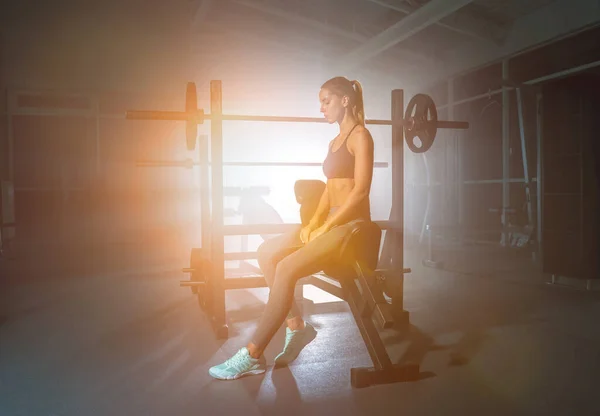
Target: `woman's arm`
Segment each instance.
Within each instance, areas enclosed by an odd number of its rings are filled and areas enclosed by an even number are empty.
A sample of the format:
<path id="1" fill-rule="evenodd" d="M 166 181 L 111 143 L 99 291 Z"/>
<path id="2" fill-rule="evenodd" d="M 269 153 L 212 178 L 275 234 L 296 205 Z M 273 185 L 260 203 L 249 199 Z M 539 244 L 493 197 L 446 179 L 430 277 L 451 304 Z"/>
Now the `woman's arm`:
<path id="1" fill-rule="evenodd" d="M 329 207 L 330 207 L 327 187 L 325 187 L 320 199 L 317 207 L 314 214 L 309 223 L 312 228 L 317 228 L 322 222 L 323 218 L 329 211 Z"/>
<path id="2" fill-rule="evenodd" d="M 345 223 L 350 215 L 369 197 L 373 174 L 374 154 L 374 149 L 373 140 L 368 130 L 364 129 L 354 135 L 352 142 L 348 143 L 352 148 L 355 157 L 354 188 L 350 192 L 347 199 L 331 217 L 325 221 L 324 226 L 326 230 L 330 230 L 333 226 Z"/>

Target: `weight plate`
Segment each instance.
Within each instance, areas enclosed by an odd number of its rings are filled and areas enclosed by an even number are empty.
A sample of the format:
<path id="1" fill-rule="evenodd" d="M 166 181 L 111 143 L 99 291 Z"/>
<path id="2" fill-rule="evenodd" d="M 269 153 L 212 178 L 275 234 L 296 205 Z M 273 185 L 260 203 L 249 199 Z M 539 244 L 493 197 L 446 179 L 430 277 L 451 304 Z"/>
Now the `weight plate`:
<path id="1" fill-rule="evenodd" d="M 404 127 L 405 140 L 410 150 L 415 153 L 423 153 L 429 150 L 433 144 L 437 133 L 437 123 L 438 119 L 437 110 L 434 101 L 429 95 L 423 94 L 416 94 L 409 102 L 405 112 L 405 121 L 412 121 L 412 123 Z"/>

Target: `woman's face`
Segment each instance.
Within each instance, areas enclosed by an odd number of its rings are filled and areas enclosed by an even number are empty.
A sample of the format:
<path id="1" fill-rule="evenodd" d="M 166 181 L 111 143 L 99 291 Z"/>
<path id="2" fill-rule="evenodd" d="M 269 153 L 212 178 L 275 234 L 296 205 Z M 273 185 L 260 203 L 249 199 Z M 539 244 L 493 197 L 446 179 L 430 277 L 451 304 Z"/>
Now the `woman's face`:
<path id="1" fill-rule="evenodd" d="M 341 97 L 333 93 L 324 87 L 319 93 L 320 109 L 328 123 L 340 122 L 343 120 L 348 102 L 348 97 Z"/>

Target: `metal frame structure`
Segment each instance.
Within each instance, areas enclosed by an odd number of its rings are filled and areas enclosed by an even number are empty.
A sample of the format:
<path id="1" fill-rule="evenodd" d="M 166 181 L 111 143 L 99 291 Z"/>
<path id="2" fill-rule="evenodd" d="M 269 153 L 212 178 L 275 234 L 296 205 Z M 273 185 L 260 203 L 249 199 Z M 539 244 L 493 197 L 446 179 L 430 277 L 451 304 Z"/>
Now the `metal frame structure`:
<path id="1" fill-rule="evenodd" d="M 236 4 L 248 8 L 256 10 L 268 15 L 302 25 L 315 30 L 345 39 L 357 42 L 362 46 L 371 41 L 374 35 L 365 30 L 361 30 L 358 24 L 354 23 L 352 28 L 344 28 L 326 21 L 327 20 L 320 20 L 314 17 L 308 17 L 300 15 L 297 12 L 285 10 L 282 4 L 279 5 L 275 2 L 260 2 L 252 0 L 232 0 Z M 401 49 L 397 55 L 400 59 L 409 60 L 416 64 L 431 65 L 435 63 L 433 59 L 424 54 L 408 49 Z M 289 3 L 285 6 L 289 7 Z M 422 14 L 419 11 L 418 15 Z"/>
<path id="2" fill-rule="evenodd" d="M 507 28 L 489 20 L 485 20 L 462 10 L 457 10 L 450 16 L 441 18 L 433 24 L 439 26 L 454 32 L 486 41 L 494 44 L 506 36 L 507 32 Z M 405 1 L 400 2 L 391 0 L 366 0 L 386 8 L 400 12 L 408 15 L 415 12 L 415 8 L 411 6 Z"/>
<path id="3" fill-rule="evenodd" d="M 543 96 L 541 92 L 536 93 L 536 150 L 537 154 L 536 173 L 536 203 L 536 224 L 537 260 L 541 266 L 543 263 L 543 230 L 542 226 L 543 212 L 543 198 L 541 197 L 543 189 L 543 182 L 544 178 L 543 165 L 541 158 L 543 154 Z"/>
<path id="4" fill-rule="evenodd" d="M 357 48 L 349 53 L 343 59 L 342 68 L 354 67 L 376 56 L 382 52 L 403 41 L 443 18 L 448 16 L 474 0 L 430 0 L 424 5 L 385 30 L 367 41 Z"/>
<path id="5" fill-rule="evenodd" d="M 510 189 L 508 181 L 510 177 L 510 97 L 509 90 L 505 88 L 502 92 L 502 174 L 503 178 L 502 185 L 502 207 L 501 218 L 503 229 L 501 244 L 508 245 L 508 235 L 506 229 L 508 225 L 508 220 L 507 211 L 510 207 Z M 504 82 L 508 82 L 509 72 L 509 64 L 508 60 L 502 60 L 502 78 Z"/>
<path id="6" fill-rule="evenodd" d="M 531 200 L 531 183 L 529 175 L 529 165 L 525 130 L 524 121 L 522 92 L 520 87 L 516 87 L 516 94 L 518 111 L 519 127 L 523 165 L 526 200 L 528 220 L 528 225 L 533 226 L 534 223 Z"/>
<path id="7" fill-rule="evenodd" d="M 418 73 L 421 67 L 440 68 L 440 54 L 414 35 L 434 25 L 436 30 L 447 33 L 460 42 L 474 40 L 498 49 L 511 32 L 511 24 L 501 23 L 466 6 L 473 0 L 431 0 L 418 7 L 399 0 L 364 0 L 365 8 L 371 5 L 372 13 L 378 15 L 378 19 L 366 19 L 358 12 L 350 13 L 354 8 L 347 9 L 345 19 L 331 19 L 327 14 L 328 5 L 319 5 L 316 1 L 291 4 L 282 0 L 232 0 L 232 6 L 238 6 L 243 12 L 230 7 L 224 17 L 239 15 L 245 22 L 244 10 L 252 11 L 263 17 L 273 16 L 274 22 L 285 21 L 290 23 L 286 31 L 292 38 L 296 56 L 305 56 L 314 59 L 327 60 L 327 55 L 338 55 L 335 48 L 326 53 L 319 35 L 326 35 L 346 43 L 351 49 L 341 66 L 338 58 L 329 60 L 328 65 L 333 66 L 339 65 L 346 71 L 349 66 L 361 64 L 368 56 L 377 56 L 377 60 L 371 60 L 369 66 L 360 68 L 365 73 L 379 73 L 379 77 L 388 76 L 391 81 L 398 83 L 411 73 Z M 283 42 L 263 30 L 269 21 L 263 22 L 261 26 L 230 24 L 225 21 L 221 26 L 234 26 L 233 32 L 228 30 L 229 35 L 235 33 L 245 42 L 255 42 L 263 47 L 279 50 L 283 53 L 289 52 L 289 42 Z M 213 28 L 220 24 L 206 19 L 211 12 L 221 16 L 223 11 L 214 0 L 200 0 L 190 21 L 190 51 L 193 43 L 203 44 L 202 28 Z M 312 28 L 312 36 L 306 36 L 289 26 Z M 394 75 L 386 74 L 388 67 L 400 64 L 403 69 L 394 71 Z M 407 38 L 412 43 L 406 47 L 400 46 Z M 196 49 L 198 55 L 208 52 Z M 309 42 L 295 42 L 301 38 Z M 309 46 L 316 41 L 318 47 Z M 350 42 L 354 42 L 357 46 L 350 46 Z"/>
<path id="8" fill-rule="evenodd" d="M 458 224 L 464 223 L 464 186 L 479 184 L 502 184 L 503 190 L 503 208 L 510 208 L 510 196 L 508 185 L 512 183 L 523 183 L 526 196 L 528 223 L 536 228 L 535 239 L 536 241 L 534 255 L 537 262 L 541 265 L 543 257 L 543 236 L 542 232 L 543 206 L 542 200 L 543 172 L 543 162 L 541 158 L 543 146 L 543 133 L 542 128 L 543 122 L 542 93 L 539 87 L 546 82 L 568 77 L 588 70 L 600 67 L 600 61 L 594 61 L 526 81 L 516 86 L 508 77 L 508 69 L 509 58 L 502 62 L 503 76 L 503 87 L 495 90 L 454 101 L 454 78 L 447 79 L 448 91 L 448 102 L 436 108 L 441 109 L 448 109 L 449 120 L 454 120 L 454 106 L 488 98 L 501 94 L 503 106 L 502 125 L 502 162 L 503 170 L 502 179 L 472 180 L 464 180 L 461 164 L 462 151 L 460 139 L 457 144 L 459 148 L 456 161 L 458 168 Z M 508 92 L 515 90 L 517 101 L 517 112 L 524 173 L 524 178 L 510 178 L 509 166 L 510 142 L 508 137 L 510 126 L 510 113 Z M 534 88 L 535 94 L 535 106 L 536 130 L 535 135 L 537 159 L 535 171 L 535 177 L 531 177 L 526 145 L 526 133 L 524 129 L 523 96 L 523 89 Z M 534 213 L 531 197 L 531 190 L 534 182 L 536 186 L 536 208 Z M 439 186 L 443 183 L 433 182 L 432 186 Z M 506 238 L 506 231 L 503 231 L 503 242 Z"/>

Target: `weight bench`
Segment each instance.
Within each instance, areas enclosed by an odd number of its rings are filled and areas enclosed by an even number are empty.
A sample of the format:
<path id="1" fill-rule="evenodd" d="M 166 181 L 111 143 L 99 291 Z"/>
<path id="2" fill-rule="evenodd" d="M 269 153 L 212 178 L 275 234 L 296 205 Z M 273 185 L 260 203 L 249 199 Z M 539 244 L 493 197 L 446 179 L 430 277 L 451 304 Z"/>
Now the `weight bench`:
<path id="1" fill-rule="evenodd" d="M 387 352 L 373 319 L 384 329 L 407 326 L 408 322 L 407 316 L 394 313 L 392 304 L 386 301 L 378 276 L 381 271 L 377 270 L 382 231 L 375 222 L 362 222 L 356 224 L 341 246 L 341 257 L 323 270 L 323 274 L 311 276 L 305 280 L 305 284 L 311 284 L 347 302 L 373 363 L 373 367 L 363 367 L 351 368 L 351 383 L 353 387 L 361 388 L 371 385 L 418 380 L 420 371 L 419 364 L 393 364 Z M 296 182 L 295 189 L 296 199 L 301 205 L 301 217 L 303 226 L 309 221 L 316 208 L 315 201 L 319 200 L 326 185 L 320 180 L 302 180 Z M 404 319 L 406 322 L 397 322 Z"/>

